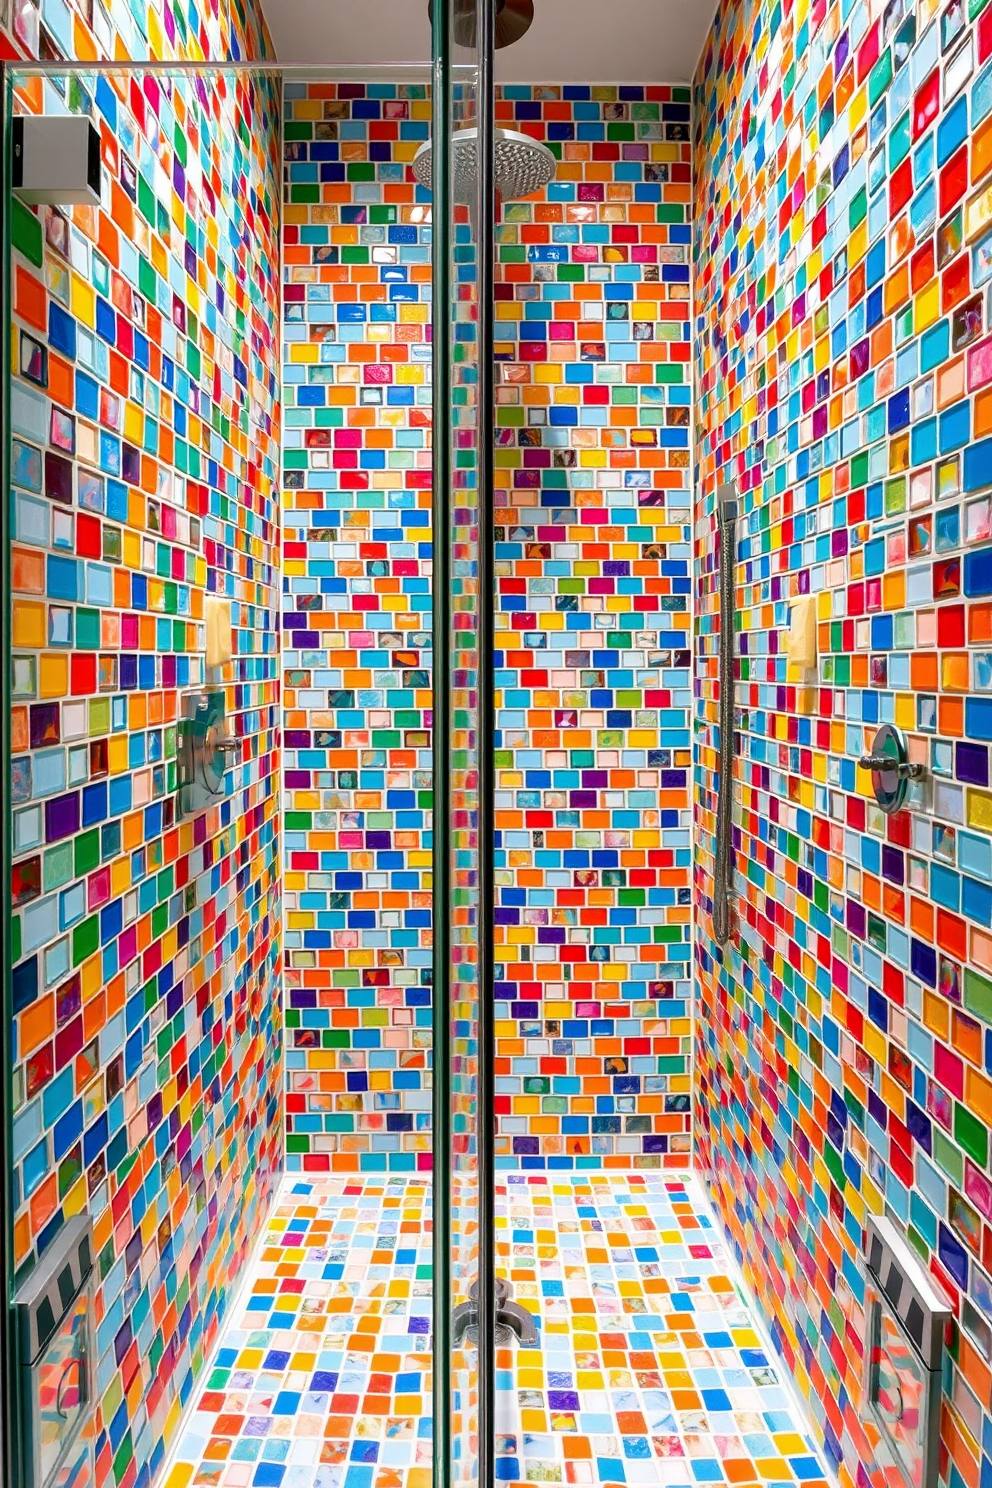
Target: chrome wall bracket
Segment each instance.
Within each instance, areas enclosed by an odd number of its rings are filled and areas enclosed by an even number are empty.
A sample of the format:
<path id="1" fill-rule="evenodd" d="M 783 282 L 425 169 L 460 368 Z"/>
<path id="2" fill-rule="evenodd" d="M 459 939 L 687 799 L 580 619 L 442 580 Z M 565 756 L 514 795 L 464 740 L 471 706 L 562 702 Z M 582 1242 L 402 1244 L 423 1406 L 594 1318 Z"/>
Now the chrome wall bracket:
<path id="1" fill-rule="evenodd" d="M 939 1469 L 940 1421 L 944 1336 L 953 1312 L 895 1225 L 883 1217 L 869 1216 L 867 1223 L 866 1262 L 867 1271 L 862 1418 L 877 1426 L 887 1451 L 908 1488 L 937 1488 Z"/>
<path id="2" fill-rule="evenodd" d="M 907 742 L 904 734 L 896 726 L 887 723 L 882 726 L 875 735 L 870 753 L 862 756 L 859 761 L 860 768 L 871 772 L 874 795 L 879 806 L 887 814 L 893 814 L 904 806 L 909 781 L 921 778 L 925 772 L 924 765 L 910 762 Z"/>

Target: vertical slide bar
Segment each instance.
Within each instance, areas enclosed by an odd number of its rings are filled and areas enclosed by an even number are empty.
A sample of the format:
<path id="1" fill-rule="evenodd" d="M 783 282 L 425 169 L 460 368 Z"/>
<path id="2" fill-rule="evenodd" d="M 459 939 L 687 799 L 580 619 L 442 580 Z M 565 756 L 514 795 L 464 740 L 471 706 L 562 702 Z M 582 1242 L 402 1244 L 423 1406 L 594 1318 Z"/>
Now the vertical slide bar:
<path id="1" fill-rule="evenodd" d="M 735 705 L 735 582 L 737 506 L 736 485 L 725 482 L 717 490 L 717 526 L 720 610 L 719 666 L 719 755 L 716 850 L 714 872 L 713 924 L 715 942 L 725 948 L 734 932 L 732 904 L 735 869 L 733 841 L 733 772 Z"/>

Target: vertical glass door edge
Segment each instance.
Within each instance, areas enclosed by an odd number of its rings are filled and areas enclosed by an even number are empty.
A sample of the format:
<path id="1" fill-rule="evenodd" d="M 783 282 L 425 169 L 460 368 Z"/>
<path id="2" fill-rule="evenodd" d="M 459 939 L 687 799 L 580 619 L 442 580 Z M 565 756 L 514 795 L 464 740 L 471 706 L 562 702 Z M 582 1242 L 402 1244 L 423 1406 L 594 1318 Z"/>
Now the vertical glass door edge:
<path id="1" fill-rule="evenodd" d="M 495 92 L 494 77 L 496 0 L 481 0 L 478 16 L 479 56 L 479 117 L 477 194 L 478 437 L 478 579 L 477 583 L 478 717 L 478 966 L 478 1128 L 480 1356 L 479 1415 L 479 1481 L 483 1488 L 491 1488 L 495 1481 L 495 1397 L 496 1353 L 495 1223 L 494 984 L 495 844 L 494 821 L 495 783 L 494 633 L 495 615 L 494 550 L 495 359 L 494 355 L 495 173 Z"/>
<path id="2" fill-rule="evenodd" d="M 0 1480 L 18 1488 L 22 1480 L 18 1452 L 19 1434 L 12 1425 L 20 1420 L 13 1333 L 14 1319 L 11 1303 L 13 1268 L 13 1230 L 10 1212 L 13 1163 L 13 1080 L 12 919 L 9 889 L 13 863 L 9 765 L 11 754 L 11 657 L 12 653 L 10 559 L 11 536 L 10 505 L 11 432 L 10 419 L 11 316 L 4 312 L 0 332 L 4 370 L 0 378 L 0 588 L 3 598 L 0 607 L 0 660 L 3 700 L 0 710 L 0 756 L 4 773 L 2 838 L 3 882 L 3 1026 L 0 1032 L 0 1062 L 2 1069 L 3 1182 L 0 1188 L 0 1305 L 3 1311 L 0 1336 Z M 0 164 L 0 305 L 11 305 L 11 211 L 12 139 L 11 79 L 8 67 L 0 63 L 0 149 L 3 155 Z"/>
<path id="3" fill-rule="evenodd" d="M 450 782 L 447 741 L 449 682 L 443 647 L 449 628 L 450 607 L 449 588 L 450 553 L 445 535 L 449 531 L 451 457 L 449 423 L 451 372 L 447 327 L 450 299 L 449 257 L 445 245 L 451 211 L 447 140 L 451 72 L 447 0 L 432 7 L 432 706 L 432 1292 L 433 1488 L 448 1488 L 451 1451 L 450 1346 L 451 1240 L 449 1079 L 451 1042 L 446 992 L 450 963 L 447 905 L 449 876 Z"/>
<path id="4" fill-rule="evenodd" d="M 433 842 L 434 1446 L 434 1486 L 493 1483 L 495 1295 L 493 1217 L 494 1190 L 492 880 L 493 636 L 493 468 L 494 0 L 435 0 L 433 13 L 432 230 L 433 272 L 433 590 L 434 686 L 433 715 Z M 475 130 L 474 166 L 464 148 L 467 129 Z"/>

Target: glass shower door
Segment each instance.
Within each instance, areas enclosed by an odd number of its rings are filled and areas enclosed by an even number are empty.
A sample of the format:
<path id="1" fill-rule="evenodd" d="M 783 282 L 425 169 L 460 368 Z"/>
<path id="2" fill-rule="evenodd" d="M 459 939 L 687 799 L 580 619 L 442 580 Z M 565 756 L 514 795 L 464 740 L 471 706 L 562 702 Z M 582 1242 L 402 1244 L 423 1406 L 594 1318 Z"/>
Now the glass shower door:
<path id="1" fill-rule="evenodd" d="M 492 488 L 493 32 L 493 0 L 459 0 L 435 7 L 432 190 L 434 373 L 433 631 L 434 637 L 434 1258 L 435 1484 L 492 1483 L 494 1359 L 492 1008 Z"/>
<path id="2" fill-rule="evenodd" d="M 152 1482 L 176 1439 L 183 1404 L 197 1384 L 282 1176 L 284 1158 L 279 787 L 280 589 L 282 75 L 272 67 L 37 62 L 3 70 L 3 253 L 2 664 L 4 1005 L 1 1071 L 4 1137 L 2 1302 L 11 1361 L 2 1405 L 11 1446 L 0 1479 L 12 1488 L 57 1480 L 82 1488 L 98 1475 Z M 203 623 L 214 606 L 220 643 L 212 660 Z"/>

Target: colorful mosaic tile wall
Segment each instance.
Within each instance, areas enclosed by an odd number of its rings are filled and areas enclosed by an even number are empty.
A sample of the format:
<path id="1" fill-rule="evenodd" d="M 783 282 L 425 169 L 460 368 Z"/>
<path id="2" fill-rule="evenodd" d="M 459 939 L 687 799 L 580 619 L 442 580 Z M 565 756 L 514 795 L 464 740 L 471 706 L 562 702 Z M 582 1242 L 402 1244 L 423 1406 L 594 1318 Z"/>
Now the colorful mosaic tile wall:
<path id="1" fill-rule="evenodd" d="M 992 1481 L 989 1398 L 992 1381 L 992 795 L 989 790 L 992 731 L 992 7 L 983 0 L 853 3 L 848 0 L 725 0 L 697 82 L 695 271 L 700 503 L 697 513 L 699 906 L 698 1147 L 736 1246 L 845 1485 L 888 1481 L 858 1420 L 864 1330 L 861 1246 L 865 1213 L 888 1210 L 951 1296 L 958 1320 L 942 1426 L 941 1482 L 972 1487 Z M 725 957 L 709 941 L 716 687 L 715 484 L 736 480 L 742 504 L 737 580 L 739 676 L 735 775 L 739 937 Z M 900 724 L 931 779 L 898 815 L 881 816 L 857 760 L 882 721 Z M 792 599 L 810 594 L 818 616 L 819 664 L 807 673 L 786 664 L 784 639 Z"/>
<path id="2" fill-rule="evenodd" d="M 408 169 L 417 148 L 429 136 L 430 106 L 424 85 L 285 84 L 284 371 L 284 630 L 287 1027 L 287 1164 L 311 1172 L 347 1169 L 414 1171 L 430 1167 L 430 665 L 430 294 L 429 200 Z"/>
<path id="3" fill-rule="evenodd" d="M 169 1449 L 272 1195 L 282 1156 L 279 867 L 276 453 L 279 441 L 279 98 L 267 87 L 217 77 L 186 84 L 122 71 L 110 77 L 25 87 L 19 109 L 88 112 L 101 133 L 105 186 L 101 208 L 13 208 L 12 318 L 12 733 L 15 1256 L 21 1269 L 81 1210 L 93 1216 L 96 1259 L 97 1483 L 136 1488 L 151 1481 Z M 43 54 L 261 52 L 266 42 L 257 20 L 182 9 L 45 4 L 15 7 L 20 43 Z M 231 599 L 236 656 L 224 675 L 228 726 L 238 742 L 224 802 L 191 820 L 176 812 L 177 727 L 183 694 L 204 681 L 205 594 Z"/>
<path id="4" fill-rule="evenodd" d="M 687 1162 L 689 1138 L 689 375 L 690 138 L 687 88 L 506 88 L 498 118 L 549 143 L 562 162 L 546 197 L 506 207 L 498 248 L 500 686 L 498 1068 L 499 1154 L 511 1165 Z M 285 557 L 289 1162 L 308 1170 L 424 1167 L 429 1161 L 429 679 L 429 198 L 416 187 L 408 164 L 430 130 L 427 92 L 414 86 L 286 85 Z"/>
<path id="5" fill-rule="evenodd" d="M 498 122 L 545 141 L 560 159 L 556 178 L 542 197 L 507 205 L 498 237 L 496 352 L 501 375 L 497 414 L 498 757 L 497 764 L 497 1064 L 498 1160 L 509 1166 L 682 1165 L 689 1152 L 690 820 L 690 306 L 691 162 L 689 89 L 658 87 L 506 87 L 497 106 Z"/>

